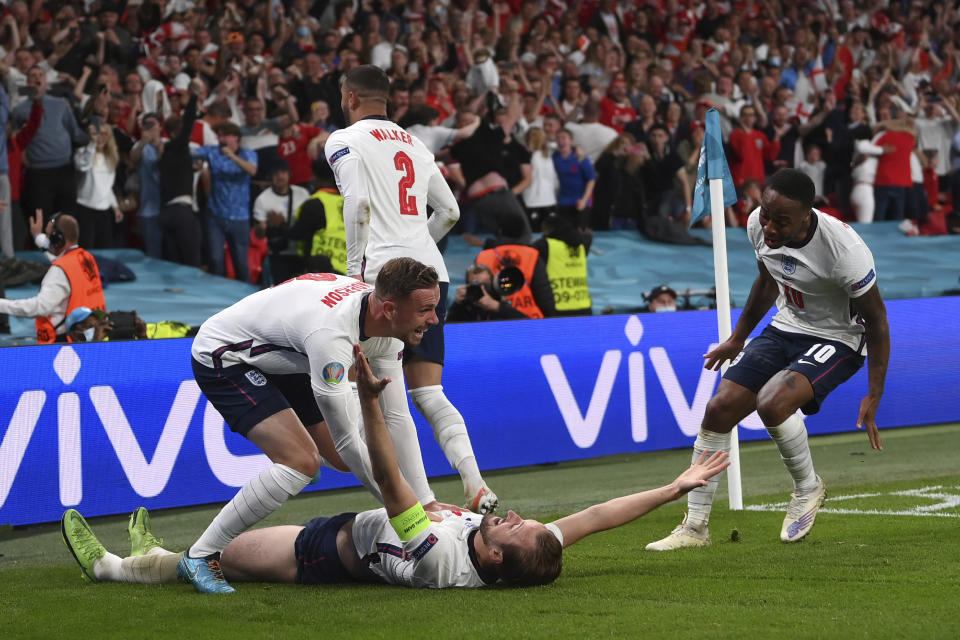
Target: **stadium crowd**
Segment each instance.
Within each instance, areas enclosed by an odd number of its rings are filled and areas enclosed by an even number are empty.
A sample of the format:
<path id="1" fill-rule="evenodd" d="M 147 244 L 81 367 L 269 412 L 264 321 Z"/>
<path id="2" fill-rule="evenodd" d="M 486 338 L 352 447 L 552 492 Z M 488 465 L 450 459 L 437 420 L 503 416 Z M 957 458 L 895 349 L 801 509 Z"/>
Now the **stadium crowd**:
<path id="1" fill-rule="evenodd" d="M 552 281 L 556 303 L 538 314 L 589 312 L 589 294 L 575 273 L 589 251 L 591 230 L 635 229 L 656 240 L 693 243 L 686 231 L 707 108 L 719 110 L 726 149 L 740 201 L 727 211 L 727 225 L 742 226 L 758 200 L 765 178 L 781 167 L 797 167 L 814 179 L 820 209 L 848 221 L 901 220 L 906 234 L 960 232 L 955 212 L 960 210 L 960 45 L 960 14 L 948 3 L 925 1 L 637 0 L 338 0 L 210 0 L 74 1 L 13 0 L 5 5 L 0 32 L 0 145 L 1 248 L 5 256 L 30 246 L 27 217 L 39 208 L 47 219 L 58 211 L 76 216 L 84 249 L 141 246 L 148 254 L 267 285 L 304 269 L 344 270 L 345 246 L 340 199 L 322 151 L 327 135 L 345 125 L 340 96 L 340 78 L 357 64 L 377 64 L 392 78 L 388 115 L 428 144 L 462 205 L 459 232 L 479 246 L 475 231 L 492 234 L 486 250 L 506 246 L 537 249 L 523 269 L 529 293 L 538 259 Z M 542 240 L 533 242 L 545 219 L 552 219 Z M 573 302 L 561 305 L 560 285 Z M 564 252 L 572 260 L 549 262 Z M 499 303 L 482 296 L 490 311 Z"/>

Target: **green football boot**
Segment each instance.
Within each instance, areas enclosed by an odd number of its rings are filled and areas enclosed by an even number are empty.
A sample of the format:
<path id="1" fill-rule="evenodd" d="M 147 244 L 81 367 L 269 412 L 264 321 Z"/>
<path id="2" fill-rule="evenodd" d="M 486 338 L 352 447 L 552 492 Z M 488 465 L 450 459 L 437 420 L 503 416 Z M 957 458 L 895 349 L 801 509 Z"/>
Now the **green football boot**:
<path id="1" fill-rule="evenodd" d="M 106 549 L 96 537 L 81 514 L 73 509 L 68 509 L 63 515 L 61 522 L 61 531 L 64 542 L 81 568 L 81 575 L 87 582 L 98 582 L 94 572 L 94 563 L 105 555 Z"/>

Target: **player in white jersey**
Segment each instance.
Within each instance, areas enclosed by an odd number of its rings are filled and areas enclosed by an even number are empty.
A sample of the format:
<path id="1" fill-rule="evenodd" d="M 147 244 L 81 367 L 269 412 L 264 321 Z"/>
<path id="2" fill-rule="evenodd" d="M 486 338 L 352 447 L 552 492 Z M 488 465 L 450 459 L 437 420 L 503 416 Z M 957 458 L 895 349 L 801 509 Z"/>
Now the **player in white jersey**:
<path id="1" fill-rule="evenodd" d="M 435 163 L 434 156 L 422 142 L 388 119 L 385 113 L 390 81 L 381 69 L 370 64 L 351 69 L 345 76 L 341 90 L 343 111 L 350 126 L 332 133 L 325 145 L 325 154 L 334 172 L 344 203 L 343 212 L 347 238 L 347 275 L 372 283 L 385 261 L 397 256 L 409 256 L 435 268 L 440 276 L 441 296 L 437 311 L 440 323 L 431 329 L 420 345 L 408 345 L 403 358 L 404 374 L 413 403 L 431 426 L 436 439 L 450 463 L 461 475 L 468 508 L 484 513 L 495 511 L 498 504 L 497 496 L 488 488 L 480 473 L 463 417 L 444 395 L 442 384 L 444 353 L 443 329 L 449 278 L 437 244 L 459 219 L 459 205 Z M 427 205 L 433 208 L 433 214 L 427 218 Z"/>
<path id="2" fill-rule="evenodd" d="M 381 492 L 371 478 L 369 459 L 361 439 L 357 411 L 345 374 L 353 362 L 353 345 L 359 343 L 381 375 L 401 377 L 399 357 L 405 343 L 416 344 L 437 320 L 435 310 L 439 297 L 438 277 L 434 269 L 407 257 L 387 262 L 374 286 L 334 274 L 307 274 L 247 297 L 202 323 L 192 346 L 193 371 L 199 387 L 231 427 L 258 446 L 273 463 L 243 486 L 183 557 L 180 572 L 202 592 L 232 592 L 218 571 L 219 554 L 235 536 L 276 510 L 291 496 L 297 494 L 315 477 L 321 465 L 353 472 L 378 499 Z M 384 409 L 390 420 L 390 429 L 404 453 L 402 469 L 428 508 L 439 508 L 426 480 L 416 432 L 401 385 L 383 395 Z"/>
<path id="3" fill-rule="evenodd" d="M 814 184 L 803 172 L 785 168 L 771 177 L 762 195 L 760 207 L 751 214 L 746 228 L 757 255 L 759 274 L 731 337 L 704 356 L 707 368 L 718 369 L 725 360 L 734 359 L 706 410 L 694 448 L 694 460 L 703 450 L 729 450 L 731 429 L 756 409 L 794 482 L 794 491 L 779 535 L 783 542 L 798 542 L 809 533 L 826 495 L 825 483 L 814 470 L 804 423 L 797 410 L 809 415 L 817 412 L 826 395 L 860 369 L 869 352 L 869 387 L 859 407 L 856 428 L 865 427 L 872 448 L 883 449 L 874 417 L 884 389 L 890 346 L 885 306 L 879 292 L 872 254 L 855 231 L 844 223 L 813 209 Z M 668 536 L 645 547 L 657 551 L 710 544 L 708 522 L 718 478 L 688 495 L 688 517 Z M 771 323 L 744 348 L 747 338 L 775 301 L 779 310 Z"/>
<path id="4" fill-rule="evenodd" d="M 545 525 L 519 516 L 510 510 L 506 518 L 451 510 L 427 513 L 400 471 L 392 439 L 388 431 L 378 397 L 396 383 L 375 377 L 359 344 L 354 349 L 361 408 L 365 424 L 366 442 L 374 475 L 380 487 L 385 505 L 382 509 L 315 519 L 303 526 L 276 526 L 245 532 L 232 541 L 222 553 L 222 570 L 231 581 L 279 582 L 313 584 L 367 581 L 421 588 L 478 587 L 499 583 L 514 586 L 547 584 L 560 575 L 563 549 L 590 534 L 627 524 L 664 503 L 678 498 L 727 468 L 727 454 L 718 451 L 708 459 L 705 454 L 672 483 L 660 488 L 613 499 Z M 62 518 L 62 537 L 82 569 L 82 575 L 90 581 L 154 583 L 173 582 L 177 577 L 176 564 L 182 556 L 163 549 L 152 535 L 146 510 L 141 507 L 131 517 L 129 528 L 132 546 L 131 555 L 123 559 L 107 552 L 79 513 L 71 509 Z"/>

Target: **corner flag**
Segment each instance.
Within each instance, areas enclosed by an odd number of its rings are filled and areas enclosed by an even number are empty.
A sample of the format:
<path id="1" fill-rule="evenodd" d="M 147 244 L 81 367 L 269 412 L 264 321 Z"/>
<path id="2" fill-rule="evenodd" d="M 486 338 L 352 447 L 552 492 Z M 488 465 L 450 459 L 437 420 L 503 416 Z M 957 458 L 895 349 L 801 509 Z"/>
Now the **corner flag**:
<path id="1" fill-rule="evenodd" d="M 711 107 L 706 114 L 705 133 L 701 149 L 693 198 L 691 218 L 691 226 L 708 215 L 713 215 L 715 225 L 719 214 L 722 224 L 723 206 L 733 206 L 737 201 L 735 186 L 724 154 L 719 115 L 716 109 Z M 722 180 L 723 199 L 713 211 L 708 181 Z"/>
<path id="2" fill-rule="evenodd" d="M 705 134 L 701 149 L 691 215 L 691 226 L 710 214 L 713 241 L 718 332 L 720 342 L 727 340 L 732 335 L 726 247 L 725 221 L 724 208 L 738 202 L 735 187 L 723 150 L 719 112 L 712 107 L 706 113 Z M 731 432 L 729 467 L 727 471 L 730 510 L 743 509 L 737 428 Z M 727 367 L 726 362 L 721 368 L 724 373 Z"/>

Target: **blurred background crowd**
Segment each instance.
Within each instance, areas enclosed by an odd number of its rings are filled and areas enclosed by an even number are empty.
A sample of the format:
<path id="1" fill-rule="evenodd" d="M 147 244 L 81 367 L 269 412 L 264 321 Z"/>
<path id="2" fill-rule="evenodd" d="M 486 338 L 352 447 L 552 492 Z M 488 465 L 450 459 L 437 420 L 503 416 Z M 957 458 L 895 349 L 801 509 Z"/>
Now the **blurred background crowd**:
<path id="1" fill-rule="evenodd" d="M 304 270 L 343 270 L 343 225 L 334 212 L 339 197 L 322 149 L 329 133 L 345 125 L 338 83 L 356 64 L 377 64 L 391 77 L 389 116 L 430 146 L 461 203 L 462 217 L 455 232 L 474 245 L 532 247 L 544 266 L 561 245 L 587 256 L 592 230 L 635 230 L 656 241 L 700 243 L 686 231 L 707 108 L 717 108 L 739 203 L 726 211 L 727 226 L 742 226 L 758 203 L 765 178 L 782 166 L 806 171 L 816 185 L 820 210 L 849 221 L 898 220 L 905 235 L 957 232 L 960 206 L 960 16 L 953 4 L 930 0 L 741 0 L 622 0 L 208 0 L 13 0 L 5 4 L 0 32 L 0 201 L 0 248 L 6 257 L 31 246 L 41 227 L 29 217 L 41 209 L 45 220 L 60 210 L 76 216 L 83 248 L 137 247 L 157 257 L 265 285 Z M 556 287 L 542 314 L 590 312 L 589 297 L 562 304 Z M 532 266 L 525 283 L 536 291 Z M 561 272 L 574 277 L 577 263 Z"/>

